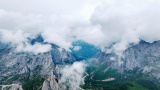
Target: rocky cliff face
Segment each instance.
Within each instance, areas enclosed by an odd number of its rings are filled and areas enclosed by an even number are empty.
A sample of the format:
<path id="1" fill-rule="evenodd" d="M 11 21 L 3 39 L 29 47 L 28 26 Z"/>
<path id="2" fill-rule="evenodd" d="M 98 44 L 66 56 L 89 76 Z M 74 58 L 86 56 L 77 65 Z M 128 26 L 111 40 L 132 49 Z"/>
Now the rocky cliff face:
<path id="1" fill-rule="evenodd" d="M 66 88 L 62 85 L 58 84 L 58 80 L 56 79 L 54 75 L 52 75 L 48 77 L 49 78 L 45 80 L 43 84 L 42 90 L 66 90 Z M 56 82 L 56 80 L 57 80 L 57 81 Z"/>
<path id="2" fill-rule="evenodd" d="M 42 82 L 43 84 L 44 79 L 48 77 L 48 75 L 54 74 L 53 73 L 54 67 L 54 63 L 52 62 L 52 58 L 50 53 L 41 54 L 37 55 L 36 56 L 28 53 L 25 54 L 12 52 L 10 51 L 9 53 L 2 56 L 1 59 L 1 69 L 2 71 L 0 72 L 1 78 L 0 76 L 0 81 L 2 85 L 10 85 L 6 87 L 3 89 L 8 88 L 5 90 L 9 90 L 10 87 L 10 90 L 16 90 L 18 89 L 13 89 L 13 84 L 21 83 L 22 84 L 24 89 L 32 89 L 29 87 L 41 86 Z M 37 81 L 37 83 L 33 86 L 27 86 L 35 82 Z M 30 83 L 27 83 L 28 82 Z"/>
<path id="3" fill-rule="evenodd" d="M 105 65 L 109 68 L 116 69 L 118 69 L 120 73 L 121 72 L 128 71 L 136 69 L 139 71 L 140 71 L 145 74 L 149 73 L 157 78 L 159 78 L 160 77 L 160 73 L 158 72 L 157 72 L 160 68 L 159 63 L 160 65 L 160 41 L 155 42 L 151 43 L 146 42 L 144 41 L 140 41 L 139 44 L 135 45 L 131 47 L 130 47 L 124 51 L 122 56 L 119 56 L 114 53 L 110 53 L 108 54 L 101 52 L 97 53 L 93 58 L 97 59 L 99 64 L 104 65 Z"/>
<path id="4" fill-rule="evenodd" d="M 121 56 L 116 55 L 113 51 L 113 53 L 109 53 L 107 54 L 103 52 L 99 52 L 88 61 L 89 65 L 86 72 L 89 74 L 86 78 L 84 88 L 87 89 L 107 90 L 160 90 L 160 45 L 160 41 L 152 42 L 154 43 L 149 43 L 144 41 L 140 41 L 139 44 L 135 45 L 134 45 L 130 47 L 124 51 L 123 52 Z"/>
<path id="5" fill-rule="evenodd" d="M 54 63 L 52 63 L 52 58 L 50 53 L 47 53 L 36 55 L 29 53 L 17 53 L 15 52 L 11 49 L 7 51 L 9 52 L 1 56 L 1 60 L 0 61 L 4 63 L 1 63 L 3 67 L 3 71 L 0 72 L 1 76 L 9 76 L 17 74 L 21 74 L 26 73 L 33 70 L 37 68 L 41 68 L 41 69 L 40 73 L 42 74 L 46 74 L 53 71 L 52 68 L 54 67 Z"/>
<path id="6" fill-rule="evenodd" d="M 49 89 L 51 90 L 52 90 L 57 87 L 60 88 L 60 87 L 55 80 L 56 79 L 53 75 L 53 73 L 56 74 L 58 74 L 58 68 L 56 68 L 60 65 L 64 65 L 67 61 L 67 63 L 71 63 L 75 61 L 75 58 L 68 52 L 64 50 L 61 53 L 58 49 L 58 47 L 54 47 L 52 44 L 52 49 L 50 52 L 42 53 L 36 55 L 32 53 L 24 52 L 15 52 L 14 47 L 1 43 L 0 44 L 0 84 L 4 86 L 4 85 L 8 85 L 7 87 L 3 88 L 5 90 L 5 88 L 12 88 L 13 85 L 17 85 L 19 83 L 21 84 L 23 89 L 30 90 L 35 89 L 39 89 L 43 88 L 43 90 L 47 90 Z M 52 85 L 51 87 L 47 86 L 48 84 Z M 44 89 L 47 88 L 49 88 L 48 89 Z M 44 85 L 43 83 L 44 81 Z"/>
<path id="7" fill-rule="evenodd" d="M 62 51 L 59 51 L 58 48 L 54 48 L 50 51 L 52 58 L 53 62 L 56 64 L 63 65 L 65 65 L 65 63 L 72 63 L 76 61 L 75 57 L 70 53 L 63 49 Z"/>

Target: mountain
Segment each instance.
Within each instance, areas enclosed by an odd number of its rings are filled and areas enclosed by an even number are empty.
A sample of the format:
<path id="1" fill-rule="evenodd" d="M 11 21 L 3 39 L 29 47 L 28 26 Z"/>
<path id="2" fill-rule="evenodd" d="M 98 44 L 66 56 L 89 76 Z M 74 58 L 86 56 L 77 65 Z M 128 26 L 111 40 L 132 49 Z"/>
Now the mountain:
<path id="1" fill-rule="evenodd" d="M 59 76 L 58 78 L 59 73 L 58 71 L 58 67 L 64 65 L 68 63 L 72 63 L 76 60 L 75 59 L 71 54 L 71 53 L 64 50 L 62 52 L 58 50 L 60 48 L 54 44 L 50 44 L 52 45 L 52 49 L 48 52 L 42 53 L 40 53 L 36 55 L 34 53 L 24 52 L 16 52 L 14 47 L 11 45 L 3 43 L 0 43 L 0 90 L 13 90 L 13 88 L 28 90 L 37 90 L 41 89 L 45 90 L 49 90 L 53 89 L 54 90 L 58 90 L 63 87 L 64 89 L 64 86 L 63 85 L 59 85 L 58 82 Z M 32 40 L 31 39 L 31 44 L 33 44 L 36 42 L 40 42 L 44 44 L 47 43 L 43 41 L 41 36 L 39 36 Z M 44 89 L 44 87 L 48 87 L 48 89 Z M 47 85 L 52 85 L 51 87 Z M 55 88 L 58 87 L 60 88 Z"/>
<path id="2" fill-rule="evenodd" d="M 103 52 L 99 52 L 94 56 L 92 58 L 90 62 L 90 65 L 87 70 L 88 70 L 89 75 L 87 79 L 86 80 L 86 85 L 84 85 L 84 87 L 85 89 L 89 87 L 98 89 L 111 90 L 160 90 L 160 71 L 159 73 L 160 67 L 160 41 L 158 41 L 151 43 L 146 42 L 142 40 L 138 44 L 131 47 L 130 47 L 123 52 L 122 56 L 119 56 L 114 53 L 109 53 L 107 54 Z"/>
<path id="3" fill-rule="evenodd" d="M 16 89 L 23 90 L 65 90 L 69 88 L 59 82 L 61 75 L 59 71 L 59 67 L 63 67 L 66 65 L 70 65 L 75 62 L 84 60 L 85 64 L 87 65 L 86 70 L 84 76 L 84 83 L 79 86 L 83 89 L 100 90 L 160 90 L 160 71 L 159 73 L 160 67 L 160 41 L 156 41 L 152 43 L 149 43 L 145 41 L 141 40 L 139 43 L 128 48 L 124 51 L 121 56 L 116 55 L 116 53 L 104 53 L 98 48 L 93 45 L 91 45 L 82 41 L 78 41 L 73 43 L 73 48 L 71 48 L 72 53 L 65 50 L 66 49 L 59 50 L 60 47 L 52 43 L 44 42 L 42 35 L 38 35 L 32 39 L 28 38 L 30 42 L 30 44 L 34 45 L 36 43 L 46 44 L 50 44 L 53 48 L 48 52 L 36 54 L 29 52 L 16 52 L 14 47 L 9 42 L 8 44 L 0 42 L 0 90 L 18 90 Z"/>

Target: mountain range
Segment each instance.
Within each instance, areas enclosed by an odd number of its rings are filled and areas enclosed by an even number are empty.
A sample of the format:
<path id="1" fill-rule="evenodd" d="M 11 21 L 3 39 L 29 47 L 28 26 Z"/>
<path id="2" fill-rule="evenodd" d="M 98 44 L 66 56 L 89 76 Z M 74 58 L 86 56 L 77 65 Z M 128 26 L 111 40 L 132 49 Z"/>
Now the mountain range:
<path id="1" fill-rule="evenodd" d="M 34 45 L 35 43 L 50 44 L 53 48 L 48 52 L 36 54 L 29 52 L 16 52 L 14 46 L 10 43 L 6 43 L 0 42 L 0 90 L 71 90 L 70 88 L 65 86 L 66 85 L 60 82 L 61 77 L 60 68 L 67 65 L 71 65 L 75 62 L 84 62 L 86 65 L 85 73 L 83 75 L 84 79 L 84 83 L 81 83 L 77 90 L 81 89 L 98 90 L 160 90 L 160 70 L 159 72 L 160 66 L 160 41 L 156 41 L 152 43 L 147 42 L 142 40 L 137 44 L 133 45 L 129 47 L 124 51 L 123 51 L 121 56 L 116 54 L 115 52 L 107 53 L 103 52 L 97 47 L 93 45 L 87 43 L 83 41 L 77 41 L 73 43 L 73 48 L 70 48 L 71 52 L 64 49 L 59 50 L 60 47 L 52 43 L 44 42 L 42 35 L 37 35 L 37 37 L 33 39 L 28 38 L 31 44 Z M 77 46 L 81 48 L 73 49 Z"/>

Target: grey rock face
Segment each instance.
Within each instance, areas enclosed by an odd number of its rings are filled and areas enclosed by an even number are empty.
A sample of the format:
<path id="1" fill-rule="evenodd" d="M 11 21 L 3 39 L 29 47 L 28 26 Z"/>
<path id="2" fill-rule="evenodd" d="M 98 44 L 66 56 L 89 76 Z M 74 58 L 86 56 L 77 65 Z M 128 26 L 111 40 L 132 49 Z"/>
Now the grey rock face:
<path id="1" fill-rule="evenodd" d="M 41 74 L 45 74 L 51 72 L 53 72 L 53 70 L 52 70 L 54 66 L 53 61 L 52 63 L 52 58 L 50 53 L 47 53 L 36 55 L 29 53 L 17 53 L 12 50 L 10 50 L 9 53 L 5 54 L 2 56 L 0 61 L 4 62 L 2 63 L 0 63 L 4 66 L 3 71 L 0 72 L 0 75 L 3 76 L 8 76 L 13 75 L 26 73 L 35 69 L 38 67 L 41 67 L 41 71 L 40 72 Z"/>
<path id="2" fill-rule="evenodd" d="M 0 85 L 1 86 L 1 90 L 23 90 L 21 85 L 17 84 L 12 84 L 10 85 Z"/>
<path id="3" fill-rule="evenodd" d="M 100 64 L 104 64 L 114 69 L 118 69 L 120 72 L 132 70 L 136 68 L 137 68 L 145 74 L 149 73 L 158 78 L 160 77 L 160 75 L 158 71 L 160 68 L 160 41 L 155 42 L 151 43 L 148 43 L 144 41 L 140 41 L 140 43 L 131 47 L 130 47 L 123 52 L 123 56 L 121 57 L 113 53 L 107 54 L 106 54 L 102 52 L 97 53 L 93 58 L 98 59 L 98 60 Z"/>
<path id="4" fill-rule="evenodd" d="M 54 68 L 55 66 L 52 60 L 52 57 L 50 53 L 49 52 L 36 55 L 35 55 L 31 53 L 20 53 L 14 52 L 14 49 L 10 49 L 6 48 L 8 49 L 4 49 L 4 52 L 7 52 L 1 55 L 0 63 L 1 65 L 0 70 L 0 82 L 3 86 L 2 85 L 3 90 L 17 90 L 16 87 L 17 86 L 16 83 L 18 83 L 22 84 L 22 85 L 26 83 L 25 80 L 34 80 L 35 77 L 39 77 L 40 80 L 47 78 L 48 76 L 53 74 Z M 22 90 L 20 87 L 19 90 Z M 7 84 L 9 85 L 6 85 Z"/>
<path id="5" fill-rule="evenodd" d="M 44 79 L 45 81 L 44 82 L 43 89 L 46 90 L 63 90 L 63 89 L 62 85 L 59 85 L 55 80 L 55 79 L 57 77 L 53 76 L 53 73 L 58 75 L 59 71 L 57 67 L 60 65 L 64 65 L 66 63 L 71 63 L 75 61 L 75 58 L 68 52 L 64 50 L 61 52 L 59 51 L 57 47 L 52 47 L 52 50 L 49 52 L 43 53 L 36 55 L 32 54 L 34 53 L 20 52 L 15 52 L 14 47 L 9 46 L 5 45 L 2 43 L 0 43 L 0 83 L 4 88 L 2 89 L 6 90 L 4 89 L 10 90 L 8 89 L 14 90 L 13 87 L 14 87 L 16 83 L 20 83 L 21 85 L 26 84 L 25 80 L 34 80 L 35 76 L 39 80 L 43 82 Z M 38 83 L 39 87 L 37 88 L 41 88 L 42 86 L 39 84 Z M 6 87 L 4 87 L 7 83 L 9 85 Z M 54 86 L 49 86 L 49 85 L 53 85 Z M 48 80 L 45 80 L 46 78 Z"/>
<path id="6" fill-rule="evenodd" d="M 59 64 L 64 65 L 66 63 L 72 63 L 76 61 L 75 58 L 71 55 L 72 54 L 63 49 L 62 51 L 59 51 L 58 48 L 54 48 L 50 51 L 54 64 Z"/>
<path id="7" fill-rule="evenodd" d="M 65 90 L 65 87 L 58 84 L 58 82 L 54 79 L 56 79 L 54 75 L 50 75 L 52 76 L 48 76 L 50 77 L 44 81 L 43 85 L 42 90 Z"/>

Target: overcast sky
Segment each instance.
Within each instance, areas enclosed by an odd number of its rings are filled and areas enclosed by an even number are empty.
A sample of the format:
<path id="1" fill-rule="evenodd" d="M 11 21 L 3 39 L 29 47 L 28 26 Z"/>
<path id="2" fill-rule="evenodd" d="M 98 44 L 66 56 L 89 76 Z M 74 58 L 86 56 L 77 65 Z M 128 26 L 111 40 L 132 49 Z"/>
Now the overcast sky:
<path id="1" fill-rule="evenodd" d="M 138 43 L 140 38 L 149 42 L 151 42 L 156 40 L 160 40 L 160 34 L 159 36 L 160 30 L 160 0 L 44 0 L 0 0 L 0 25 L 1 41 L 6 42 L 11 42 L 17 47 L 17 51 L 27 51 L 32 52 L 34 49 L 34 53 L 43 52 L 49 51 L 51 47 L 50 45 L 42 45 L 38 43 L 33 46 L 27 43 L 27 38 L 37 34 L 41 32 L 43 37 L 44 37 L 45 41 L 49 42 L 54 43 L 67 50 L 72 46 L 72 42 L 76 40 L 83 40 L 91 44 L 98 46 L 103 50 L 107 52 L 113 51 L 120 52 L 126 49 L 129 45 L 129 43 Z M 117 43 L 109 50 L 103 49 L 113 43 Z M 44 46 L 43 49 L 40 49 L 41 46 Z"/>
<path id="2" fill-rule="evenodd" d="M 100 5 L 102 0 L 44 0 L 46 1 L 42 0 L 22 0 L 24 1 L 20 0 L 0 0 L 1 4 L 0 2 L 0 8 L 3 9 L 8 10 L 6 11 L 11 11 L 18 12 L 26 14 L 39 14 L 48 15 L 52 14 L 65 15 L 70 15 L 71 17 L 78 16 L 82 16 L 86 18 L 89 18 L 92 13 L 93 13 L 94 9 L 97 5 Z"/>

